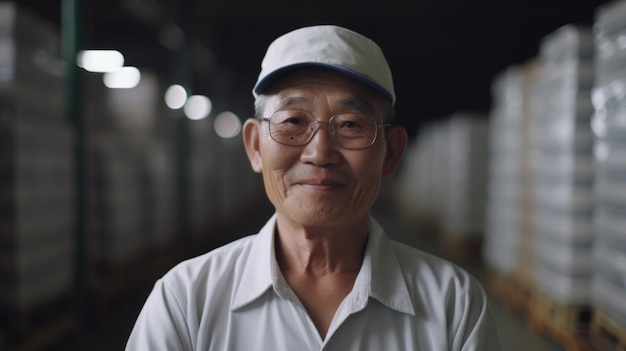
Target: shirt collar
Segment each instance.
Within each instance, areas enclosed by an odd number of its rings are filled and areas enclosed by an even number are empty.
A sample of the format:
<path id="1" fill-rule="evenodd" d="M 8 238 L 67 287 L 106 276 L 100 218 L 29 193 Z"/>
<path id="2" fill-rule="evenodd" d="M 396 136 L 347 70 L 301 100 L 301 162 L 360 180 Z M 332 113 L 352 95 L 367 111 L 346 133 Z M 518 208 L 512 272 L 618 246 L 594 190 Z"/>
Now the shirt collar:
<path id="1" fill-rule="evenodd" d="M 383 304 L 392 309 L 411 315 L 415 315 L 415 311 L 411 297 L 404 274 L 396 253 L 393 242 L 389 239 L 380 225 L 374 218 L 370 218 L 370 234 L 368 242 L 368 247 L 362 270 L 368 265 L 370 270 L 370 278 L 369 295 Z"/>
<path id="2" fill-rule="evenodd" d="M 415 311 L 403 272 L 392 243 L 376 220 L 370 217 L 370 231 L 367 248 L 363 264 L 357 278 L 354 289 L 368 289 L 368 295 L 391 309 L 408 314 L 415 315 Z M 279 270 L 275 256 L 274 241 L 276 218 L 275 213 L 268 221 L 254 239 L 242 276 L 231 306 L 232 311 L 238 309 L 257 299 L 273 286 L 278 294 L 285 298 L 293 298 L 293 293 L 284 280 Z"/>
<path id="3" fill-rule="evenodd" d="M 231 305 L 231 309 L 235 310 L 244 306 L 258 298 L 269 288 L 272 286 L 272 282 L 276 280 L 276 270 L 272 270 L 278 268 L 275 258 L 274 245 L 274 236 L 276 220 L 276 214 L 274 214 L 254 238 L 239 285 Z"/>

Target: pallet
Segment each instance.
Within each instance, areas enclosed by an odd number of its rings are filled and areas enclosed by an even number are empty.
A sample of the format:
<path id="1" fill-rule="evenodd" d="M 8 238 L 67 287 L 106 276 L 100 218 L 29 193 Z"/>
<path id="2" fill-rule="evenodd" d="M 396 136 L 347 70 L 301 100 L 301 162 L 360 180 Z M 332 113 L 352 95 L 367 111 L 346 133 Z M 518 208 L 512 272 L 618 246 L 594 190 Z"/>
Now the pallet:
<path id="1" fill-rule="evenodd" d="M 486 287 L 488 291 L 502 302 L 505 307 L 512 313 L 526 317 L 530 299 L 530 287 L 513 278 L 494 271 L 488 271 L 486 281 Z"/>
<path id="2" fill-rule="evenodd" d="M 482 253 L 483 242 L 482 235 L 461 233 L 449 231 L 444 231 L 440 238 L 441 245 L 446 253 L 453 258 L 463 260 L 472 260 L 480 258 Z"/>
<path id="3" fill-rule="evenodd" d="M 626 351 L 626 326 L 619 323 L 605 313 L 596 309 L 594 312 L 590 328 L 590 337 L 596 350 L 600 351 Z"/>
<path id="4" fill-rule="evenodd" d="M 591 310 L 590 306 L 569 304 L 557 300 L 541 292 L 535 290 L 532 292 L 528 312 L 528 324 L 530 329 L 539 333 L 551 339 L 561 345 L 566 351 L 585 351 L 590 350 L 588 346 L 588 339 Z"/>
<path id="5" fill-rule="evenodd" d="M 80 318 L 79 304 L 75 293 L 68 293 L 58 297 L 24 310 L 5 308 L 0 311 L 1 318 L 0 327 L 4 335 L 0 348 L 15 351 L 31 351 L 44 350 L 47 346 L 63 339 L 78 329 Z"/>
<path id="6" fill-rule="evenodd" d="M 487 269 L 485 282 L 485 286 L 488 292 L 499 299 L 503 299 L 507 292 L 506 286 L 508 282 L 507 281 L 507 277 L 503 274 L 496 271 L 492 269 Z"/>
<path id="7" fill-rule="evenodd" d="M 505 300 L 507 307 L 514 313 L 524 316 L 526 316 L 530 307 L 531 289 L 530 287 L 520 281 L 514 279 L 510 282 L 509 291 L 508 295 Z"/>

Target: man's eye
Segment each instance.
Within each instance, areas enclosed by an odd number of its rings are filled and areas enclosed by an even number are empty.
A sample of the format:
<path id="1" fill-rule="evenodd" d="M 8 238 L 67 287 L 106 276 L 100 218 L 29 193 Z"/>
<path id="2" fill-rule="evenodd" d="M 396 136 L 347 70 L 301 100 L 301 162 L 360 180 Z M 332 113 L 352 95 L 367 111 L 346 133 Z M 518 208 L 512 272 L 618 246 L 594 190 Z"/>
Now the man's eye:
<path id="1" fill-rule="evenodd" d="M 360 127 L 358 123 L 353 121 L 345 121 L 342 126 L 344 128 L 356 128 Z"/>
<path id="2" fill-rule="evenodd" d="M 339 125 L 339 129 L 350 130 L 362 129 L 363 127 L 363 123 L 359 121 L 347 119 L 347 120 L 342 121 Z"/>
<path id="3" fill-rule="evenodd" d="M 295 127 L 296 126 L 307 126 L 309 118 L 307 116 L 303 111 L 291 110 L 281 110 L 274 113 L 272 120 L 274 124 L 279 124 L 283 126 Z"/>
<path id="4" fill-rule="evenodd" d="M 300 117 L 294 116 L 293 117 L 289 117 L 283 120 L 281 123 L 286 124 L 294 125 L 295 126 L 304 124 L 304 119 Z"/>
<path id="5" fill-rule="evenodd" d="M 286 131 L 286 130 L 295 131 L 300 131 L 308 128 L 309 124 L 307 119 L 303 117 L 299 116 L 292 116 L 280 120 L 280 122 L 278 122 L 274 125 L 278 128 L 281 128 Z"/>

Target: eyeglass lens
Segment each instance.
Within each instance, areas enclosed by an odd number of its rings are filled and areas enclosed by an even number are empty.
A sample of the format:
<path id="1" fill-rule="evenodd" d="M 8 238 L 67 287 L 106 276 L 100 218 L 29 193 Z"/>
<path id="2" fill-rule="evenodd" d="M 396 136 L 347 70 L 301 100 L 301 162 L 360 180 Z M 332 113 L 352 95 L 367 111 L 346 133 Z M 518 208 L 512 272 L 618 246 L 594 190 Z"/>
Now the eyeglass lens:
<path id="1" fill-rule="evenodd" d="M 320 124 L 328 124 L 329 130 L 332 138 L 339 146 L 350 149 L 355 149 L 364 148 L 370 146 L 376 138 L 378 125 L 372 117 L 366 114 L 350 113 L 335 115 L 327 122 L 316 121 L 314 116 L 310 112 L 299 110 L 278 110 L 270 118 L 270 134 L 273 139 L 278 142 L 287 145 L 304 145 L 310 141 Z"/>

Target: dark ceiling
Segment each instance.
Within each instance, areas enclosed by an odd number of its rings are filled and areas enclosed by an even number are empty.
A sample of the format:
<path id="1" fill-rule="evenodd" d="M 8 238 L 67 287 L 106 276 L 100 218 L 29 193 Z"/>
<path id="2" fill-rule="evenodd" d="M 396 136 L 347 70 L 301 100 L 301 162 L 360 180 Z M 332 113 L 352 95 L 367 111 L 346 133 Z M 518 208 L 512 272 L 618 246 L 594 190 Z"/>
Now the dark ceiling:
<path id="1" fill-rule="evenodd" d="M 252 99 L 250 90 L 256 78 L 265 48 L 273 38 L 291 29 L 310 24 L 331 23 L 349 27 L 375 40 L 383 48 L 392 67 L 398 97 L 397 108 L 399 122 L 407 126 L 411 134 L 428 121 L 444 118 L 457 111 L 488 112 L 491 104 L 491 83 L 494 75 L 511 65 L 523 63 L 536 56 L 541 38 L 565 24 L 592 25 L 597 7 L 608 1 L 546 0 L 381 0 L 331 0 L 305 1 L 270 0 L 229 0 L 223 1 L 193 0 L 74 0 L 81 3 L 82 48 L 116 48 L 125 55 L 127 64 L 152 69 L 166 79 L 184 81 L 193 91 L 215 97 L 233 111 L 243 115 L 252 113 Z M 60 25 L 61 9 L 66 0 L 22 0 L 23 6 Z"/>

